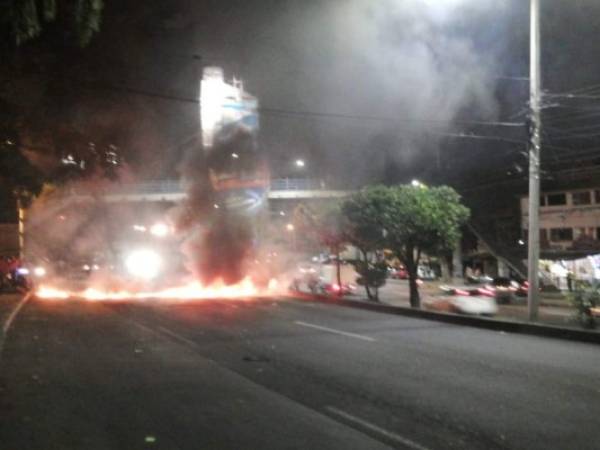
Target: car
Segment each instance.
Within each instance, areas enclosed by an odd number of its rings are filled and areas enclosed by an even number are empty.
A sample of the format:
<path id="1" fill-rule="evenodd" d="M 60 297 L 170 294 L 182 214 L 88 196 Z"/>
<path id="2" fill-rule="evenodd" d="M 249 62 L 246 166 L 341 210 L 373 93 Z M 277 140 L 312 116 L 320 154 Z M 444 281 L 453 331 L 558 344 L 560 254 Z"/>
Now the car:
<path id="1" fill-rule="evenodd" d="M 473 295 L 469 295 L 469 293 L 458 289 L 456 294 L 451 294 L 441 297 L 430 298 L 423 303 L 426 309 L 443 312 L 472 315 L 493 316 L 499 311 L 495 297 Z"/>
<path id="2" fill-rule="evenodd" d="M 479 283 L 473 285 L 473 280 L 467 280 L 468 285 L 457 287 L 453 287 L 445 285 L 440 287 L 445 294 L 450 295 L 466 295 L 488 297 L 492 297 L 496 299 L 498 303 L 510 303 L 514 302 L 516 296 L 520 297 L 527 296 L 528 284 L 526 281 L 522 283 L 507 277 L 498 277 L 494 278 L 486 277 L 482 277 Z"/>
<path id="3" fill-rule="evenodd" d="M 506 277 L 495 277 L 491 282 L 486 284 L 483 289 L 485 289 L 487 293 L 493 294 L 496 299 L 499 303 L 511 303 L 515 301 L 515 296 L 523 297 L 527 296 L 528 288 L 528 284 L 526 281 L 521 283 L 513 279 Z"/>
<path id="4" fill-rule="evenodd" d="M 408 279 L 408 274 L 407 270 L 403 267 L 399 267 L 401 268 L 397 268 L 390 270 L 389 277 L 393 279 L 401 279 L 403 280 Z"/>
<path id="5" fill-rule="evenodd" d="M 298 292 L 302 291 L 305 288 L 312 293 L 317 293 L 319 282 L 319 267 L 309 263 L 300 263 L 297 267 L 293 275 L 290 290 Z"/>
<path id="6" fill-rule="evenodd" d="M 342 283 L 342 284 L 326 282 L 324 280 L 320 280 L 317 288 L 320 293 L 326 295 L 353 295 L 357 288 L 355 284 L 349 283 Z"/>

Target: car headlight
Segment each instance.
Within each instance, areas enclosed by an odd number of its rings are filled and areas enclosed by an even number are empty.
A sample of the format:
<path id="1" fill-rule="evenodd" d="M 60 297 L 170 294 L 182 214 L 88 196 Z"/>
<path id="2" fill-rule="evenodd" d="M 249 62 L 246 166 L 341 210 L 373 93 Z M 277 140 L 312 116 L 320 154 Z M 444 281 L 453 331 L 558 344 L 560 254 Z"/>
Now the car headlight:
<path id="1" fill-rule="evenodd" d="M 162 266 L 162 260 L 159 254 L 153 250 L 145 249 L 139 249 L 131 252 L 125 259 L 125 266 L 130 275 L 147 280 L 154 278 L 158 275 Z"/>

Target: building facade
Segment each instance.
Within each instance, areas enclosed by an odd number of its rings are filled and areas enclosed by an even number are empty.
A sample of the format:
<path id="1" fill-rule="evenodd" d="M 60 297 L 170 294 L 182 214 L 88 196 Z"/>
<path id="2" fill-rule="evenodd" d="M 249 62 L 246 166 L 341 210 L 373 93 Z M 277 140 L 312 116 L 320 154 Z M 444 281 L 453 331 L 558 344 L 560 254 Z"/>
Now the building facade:
<path id="1" fill-rule="evenodd" d="M 600 187 L 595 188 L 544 192 L 540 198 L 540 241 L 542 249 L 549 250 L 600 251 Z M 527 236 L 528 222 L 528 197 L 521 197 L 521 222 L 524 236 Z"/>

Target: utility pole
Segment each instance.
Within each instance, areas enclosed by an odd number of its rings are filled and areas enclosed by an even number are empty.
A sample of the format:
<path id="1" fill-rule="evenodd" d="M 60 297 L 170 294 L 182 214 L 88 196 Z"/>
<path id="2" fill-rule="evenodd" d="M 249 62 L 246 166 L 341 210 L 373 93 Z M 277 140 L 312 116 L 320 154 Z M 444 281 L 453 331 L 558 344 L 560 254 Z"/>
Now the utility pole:
<path id="1" fill-rule="evenodd" d="M 23 193 L 18 189 L 16 196 L 17 207 L 18 213 L 18 237 L 19 257 L 22 262 L 25 255 L 25 210 L 22 197 Z"/>
<path id="2" fill-rule="evenodd" d="M 540 52 L 540 20 L 539 16 L 540 0 L 530 0 L 530 120 L 529 159 L 529 190 L 528 225 L 528 317 L 530 321 L 535 321 L 538 317 L 539 291 L 539 267 L 540 245 L 539 234 L 540 176 L 541 118 L 541 75 Z"/>
<path id="3" fill-rule="evenodd" d="M 203 133 L 202 126 L 202 91 L 203 69 L 203 60 L 201 55 L 195 54 L 194 53 L 193 58 L 195 62 L 195 71 L 197 75 L 198 89 L 198 99 L 199 107 L 198 111 L 199 115 L 199 139 L 200 147 L 201 151 L 204 151 Z"/>

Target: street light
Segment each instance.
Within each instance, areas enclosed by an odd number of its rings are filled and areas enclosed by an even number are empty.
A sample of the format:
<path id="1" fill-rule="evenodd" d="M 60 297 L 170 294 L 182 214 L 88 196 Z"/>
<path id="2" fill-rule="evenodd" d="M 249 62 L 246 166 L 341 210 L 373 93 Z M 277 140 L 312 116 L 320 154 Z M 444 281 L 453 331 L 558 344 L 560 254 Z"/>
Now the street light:
<path id="1" fill-rule="evenodd" d="M 169 229 L 168 225 L 158 222 L 151 226 L 150 231 L 150 233 L 157 237 L 164 237 L 168 235 L 170 230 Z"/>
<path id="2" fill-rule="evenodd" d="M 291 233 L 292 241 L 292 247 L 294 251 L 294 253 L 297 249 L 296 235 L 295 231 L 295 227 L 292 223 L 288 223 L 286 226 L 287 231 Z"/>
<path id="3" fill-rule="evenodd" d="M 305 167 L 305 161 L 301 159 L 297 159 L 295 162 L 296 167 L 301 168 Z"/>

